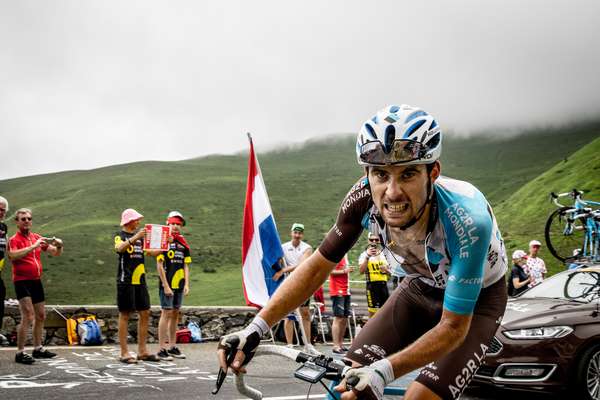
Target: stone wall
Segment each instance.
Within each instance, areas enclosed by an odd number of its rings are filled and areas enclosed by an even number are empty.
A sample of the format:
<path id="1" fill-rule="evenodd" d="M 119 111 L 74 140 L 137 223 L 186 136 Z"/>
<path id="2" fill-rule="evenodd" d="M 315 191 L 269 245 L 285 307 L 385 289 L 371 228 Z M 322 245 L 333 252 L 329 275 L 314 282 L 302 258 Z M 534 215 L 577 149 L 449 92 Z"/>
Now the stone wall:
<path id="1" fill-rule="evenodd" d="M 118 343 L 118 311 L 116 306 L 56 306 L 46 305 L 46 314 L 47 314 L 44 332 L 44 343 L 48 345 L 62 345 L 67 344 L 65 320 L 58 313 L 68 317 L 79 312 L 84 312 L 95 315 L 99 322 L 106 344 Z M 181 309 L 182 313 L 181 324 L 186 325 L 191 321 L 196 321 L 201 328 L 203 340 L 218 340 L 221 336 L 238 330 L 248 324 L 256 314 L 256 309 L 249 307 L 197 307 L 185 306 Z M 16 339 L 16 326 L 20 321 L 20 314 L 17 306 L 6 306 L 5 315 L 0 333 L 4 334 L 12 344 Z M 160 307 L 152 307 L 148 332 L 148 343 L 154 343 L 158 342 L 158 325 L 160 314 Z M 129 322 L 129 342 L 135 342 L 137 337 L 137 314 L 133 312 Z"/>

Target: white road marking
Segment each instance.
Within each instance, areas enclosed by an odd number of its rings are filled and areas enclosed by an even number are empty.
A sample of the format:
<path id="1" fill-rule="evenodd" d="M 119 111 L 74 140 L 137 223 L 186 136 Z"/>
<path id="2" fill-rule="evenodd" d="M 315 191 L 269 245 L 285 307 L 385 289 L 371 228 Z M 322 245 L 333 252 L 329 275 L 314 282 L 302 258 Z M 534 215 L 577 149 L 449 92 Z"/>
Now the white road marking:
<path id="1" fill-rule="evenodd" d="M 327 394 L 314 394 L 316 395 L 311 395 L 307 397 L 306 395 L 284 396 L 263 398 L 263 400 L 300 400 L 308 398 L 311 399 L 317 399 L 326 398 Z M 244 398 L 245 399 L 237 399 L 240 400 L 248 400 Z"/>

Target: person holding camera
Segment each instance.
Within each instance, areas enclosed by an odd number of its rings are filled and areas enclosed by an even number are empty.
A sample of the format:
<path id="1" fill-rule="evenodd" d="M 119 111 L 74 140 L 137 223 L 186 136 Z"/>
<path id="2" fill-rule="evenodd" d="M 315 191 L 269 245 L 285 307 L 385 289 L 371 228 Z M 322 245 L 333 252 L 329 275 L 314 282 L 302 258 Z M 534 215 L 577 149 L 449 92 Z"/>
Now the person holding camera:
<path id="1" fill-rule="evenodd" d="M 366 289 L 369 318 L 373 317 L 380 307 L 381 308 L 390 295 L 387 286 L 388 277 L 390 273 L 389 265 L 379 246 L 380 241 L 378 236 L 369 231 L 368 238 L 369 243 L 366 249 L 359 257 L 359 269 L 360 273 L 364 273 L 366 278 Z"/>
<path id="2" fill-rule="evenodd" d="M 45 296 L 41 278 L 42 274 L 41 251 L 47 252 L 53 256 L 60 256 L 63 251 L 63 244 L 61 239 L 44 237 L 36 233 L 31 232 L 32 224 L 32 211 L 26 208 L 22 208 L 16 211 L 15 217 L 17 232 L 9 240 L 8 258 L 12 261 L 13 281 L 21 315 L 21 322 L 17 330 L 17 353 L 15 357 L 15 362 L 23 364 L 32 364 L 36 358 L 40 359 L 53 358 L 56 354 L 47 350 L 42 347 L 42 334 L 45 318 Z M 33 341 L 34 349 L 32 355 L 25 353 L 24 348 L 27 336 L 27 331 L 33 325 Z"/>

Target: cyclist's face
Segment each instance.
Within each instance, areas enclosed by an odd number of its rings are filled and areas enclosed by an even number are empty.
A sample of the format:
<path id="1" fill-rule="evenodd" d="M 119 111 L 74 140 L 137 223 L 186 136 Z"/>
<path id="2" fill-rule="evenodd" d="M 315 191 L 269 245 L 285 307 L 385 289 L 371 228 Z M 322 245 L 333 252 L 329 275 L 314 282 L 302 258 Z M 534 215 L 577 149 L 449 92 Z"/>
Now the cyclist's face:
<path id="1" fill-rule="evenodd" d="M 429 181 L 427 167 L 423 165 L 409 165 L 407 166 L 387 166 L 369 167 L 368 176 L 374 202 L 388 226 L 393 227 L 401 227 L 410 222 L 412 218 L 417 216 L 427 199 Z M 432 184 L 440 173 L 439 163 L 436 162 L 430 173 Z"/>

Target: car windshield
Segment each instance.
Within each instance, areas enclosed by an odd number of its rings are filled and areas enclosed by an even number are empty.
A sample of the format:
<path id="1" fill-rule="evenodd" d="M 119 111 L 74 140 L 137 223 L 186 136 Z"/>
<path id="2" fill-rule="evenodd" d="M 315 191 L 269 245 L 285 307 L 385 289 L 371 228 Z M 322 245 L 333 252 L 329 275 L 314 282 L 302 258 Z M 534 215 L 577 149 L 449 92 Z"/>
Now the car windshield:
<path id="1" fill-rule="evenodd" d="M 519 298 L 537 298 L 541 297 L 550 298 L 558 298 L 570 300 L 589 301 L 600 298 L 600 270 L 585 269 L 585 270 L 564 271 L 545 280 L 540 284 L 523 293 Z"/>

